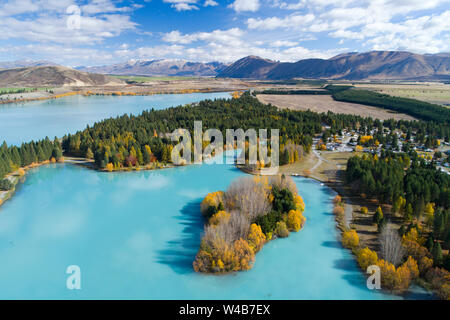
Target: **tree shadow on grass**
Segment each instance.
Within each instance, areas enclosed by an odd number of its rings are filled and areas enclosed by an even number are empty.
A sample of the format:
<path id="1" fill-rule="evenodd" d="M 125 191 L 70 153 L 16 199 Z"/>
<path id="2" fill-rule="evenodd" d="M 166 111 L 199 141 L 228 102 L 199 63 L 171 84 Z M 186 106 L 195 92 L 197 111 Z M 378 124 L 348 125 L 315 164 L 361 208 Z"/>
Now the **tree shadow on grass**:
<path id="1" fill-rule="evenodd" d="M 186 274 L 194 272 L 192 264 L 194 260 L 200 244 L 204 224 L 204 220 L 200 212 L 200 207 L 201 199 L 196 200 L 188 203 L 181 210 L 181 214 L 177 218 L 184 227 L 184 228 L 178 239 L 172 240 L 167 242 L 166 248 L 158 251 L 157 260 L 158 263 L 165 264 L 171 267 L 176 272 L 180 274 Z"/>

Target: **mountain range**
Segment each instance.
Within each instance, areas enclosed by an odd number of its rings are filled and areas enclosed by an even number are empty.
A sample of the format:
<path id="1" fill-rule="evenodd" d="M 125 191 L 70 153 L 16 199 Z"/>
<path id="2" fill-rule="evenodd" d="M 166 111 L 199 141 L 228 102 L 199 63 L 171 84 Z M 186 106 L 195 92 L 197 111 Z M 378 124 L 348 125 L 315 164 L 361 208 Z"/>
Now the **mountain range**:
<path id="1" fill-rule="evenodd" d="M 47 66 L 57 66 L 58 64 L 49 61 L 43 60 L 33 61 L 35 60 L 15 60 L 17 61 L 12 61 L 0 62 L 0 69 L 24 68 L 26 67 Z"/>
<path id="2" fill-rule="evenodd" d="M 360 80 L 367 79 L 436 79 L 450 79 L 450 53 L 428 54 L 423 55 L 401 51 L 372 51 L 363 53 L 347 53 L 338 55 L 329 59 L 306 59 L 295 62 L 278 62 L 261 58 L 256 56 L 248 56 L 233 63 L 218 73 L 217 77 L 239 78 L 270 79 L 274 80 L 295 78 Z"/>
<path id="3" fill-rule="evenodd" d="M 148 60 L 132 60 L 122 63 L 100 66 L 78 67 L 74 69 L 63 67 L 49 61 L 38 61 L 24 60 L 9 62 L 0 62 L 0 86 L 23 85 L 36 85 L 40 82 L 46 85 L 99 85 L 109 83 L 118 84 L 120 80 L 106 75 L 114 75 L 173 76 L 187 76 L 232 78 L 277 80 L 298 78 L 309 79 L 364 80 L 391 80 L 395 79 L 406 80 L 439 80 L 450 81 L 450 53 L 426 54 L 418 54 L 402 51 L 372 51 L 363 53 L 350 52 L 338 55 L 329 59 L 305 59 L 294 62 L 279 62 L 255 56 L 248 56 L 230 64 L 215 62 L 204 63 L 170 59 Z"/>
<path id="4" fill-rule="evenodd" d="M 215 76 L 225 68 L 225 64 L 218 62 L 210 62 L 206 63 L 198 62 L 191 62 L 184 60 L 161 59 L 157 60 L 132 60 L 122 63 L 110 65 L 86 67 L 78 67 L 75 69 L 82 71 L 104 74 L 125 75 L 150 76 Z"/>
<path id="5" fill-rule="evenodd" d="M 30 67 L 7 69 L 0 69 L 0 87 L 26 87 L 30 86 L 35 87 L 70 86 L 91 86 L 114 85 L 120 85 L 125 83 L 124 81 L 107 75 L 88 73 L 61 66 L 35 66 Z"/>

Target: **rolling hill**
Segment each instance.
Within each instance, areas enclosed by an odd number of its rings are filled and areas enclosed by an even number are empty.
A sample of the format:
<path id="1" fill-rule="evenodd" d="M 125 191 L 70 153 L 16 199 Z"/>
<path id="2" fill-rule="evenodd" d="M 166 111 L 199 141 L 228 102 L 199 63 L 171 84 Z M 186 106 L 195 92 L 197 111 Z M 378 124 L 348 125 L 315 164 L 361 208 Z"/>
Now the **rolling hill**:
<path id="1" fill-rule="evenodd" d="M 70 68 L 59 66 L 39 66 L 37 67 L 32 67 L 8 69 L 0 69 L 0 87 L 34 87 L 57 86 L 90 86 L 111 85 L 124 84 L 122 80 L 113 77 L 100 74 L 94 74 L 78 71 Z"/>
<path id="2" fill-rule="evenodd" d="M 217 77 L 244 78 L 267 79 L 277 80 L 282 79 L 303 78 L 344 79 L 351 80 L 374 79 L 450 79 L 450 54 L 446 53 L 436 54 L 427 54 L 423 55 L 400 51 L 373 51 L 364 53 L 344 53 L 329 59 L 305 59 L 293 63 L 285 62 L 277 62 L 254 56 L 249 56 L 239 60 L 227 67 L 219 73 Z"/>
<path id="3" fill-rule="evenodd" d="M 0 62 L 0 69 L 22 68 L 26 67 L 45 66 L 57 66 L 58 64 L 45 60 L 37 60 L 39 61 L 31 60 L 17 60 L 15 61 L 10 61 Z"/>

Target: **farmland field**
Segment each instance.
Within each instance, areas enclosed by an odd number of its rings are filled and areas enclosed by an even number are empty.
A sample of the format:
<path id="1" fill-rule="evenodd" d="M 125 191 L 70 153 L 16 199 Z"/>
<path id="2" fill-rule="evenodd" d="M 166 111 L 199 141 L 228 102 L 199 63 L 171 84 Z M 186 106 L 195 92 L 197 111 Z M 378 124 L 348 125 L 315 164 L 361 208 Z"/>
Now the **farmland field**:
<path id="1" fill-rule="evenodd" d="M 257 95 L 257 98 L 264 103 L 270 103 L 280 108 L 286 108 L 296 110 L 310 110 L 316 112 L 326 112 L 331 111 L 335 113 L 352 114 L 368 117 L 367 116 L 384 120 L 388 119 L 405 120 L 414 120 L 415 118 L 405 114 L 396 113 L 383 109 L 359 104 L 336 101 L 329 95 Z"/>
<path id="2" fill-rule="evenodd" d="M 422 84 L 418 85 L 408 84 L 400 85 L 402 84 L 394 85 L 372 84 L 358 84 L 354 86 L 362 89 L 372 90 L 381 93 L 401 97 L 415 99 L 437 104 L 445 105 L 450 106 L 450 85 L 446 84 Z"/>

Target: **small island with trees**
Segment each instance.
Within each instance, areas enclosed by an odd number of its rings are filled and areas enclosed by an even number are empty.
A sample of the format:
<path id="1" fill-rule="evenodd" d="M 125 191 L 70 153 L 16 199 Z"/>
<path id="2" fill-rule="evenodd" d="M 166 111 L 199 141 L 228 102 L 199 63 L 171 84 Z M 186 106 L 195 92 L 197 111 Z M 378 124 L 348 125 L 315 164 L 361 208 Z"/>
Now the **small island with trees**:
<path id="1" fill-rule="evenodd" d="M 199 250 L 193 263 L 194 271 L 208 273 L 223 273 L 247 270 L 251 268 L 254 262 L 256 253 L 269 241 L 278 238 L 288 237 L 290 232 L 297 232 L 304 226 L 306 219 L 303 215 L 305 207 L 302 197 L 298 193 L 296 186 L 291 178 L 283 175 L 269 176 L 262 176 L 243 177 L 233 181 L 225 192 L 221 191 L 209 193 L 201 203 L 201 212 L 205 219 L 204 233 Z"/>

